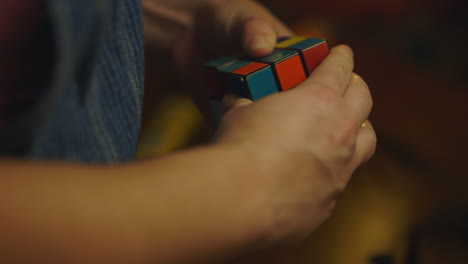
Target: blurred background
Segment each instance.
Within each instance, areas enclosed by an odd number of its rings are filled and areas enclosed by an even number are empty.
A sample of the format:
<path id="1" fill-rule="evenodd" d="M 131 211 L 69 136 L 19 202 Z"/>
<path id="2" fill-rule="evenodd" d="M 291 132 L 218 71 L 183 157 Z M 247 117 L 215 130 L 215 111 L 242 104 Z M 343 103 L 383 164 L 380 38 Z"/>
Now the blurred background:
<path id="1" fill-rule="evenodd" d="M 356 53 L 356 71 L 366 79 L 374 95 L 374 110 L 371 117 L 379 138 L 378 149 L 375 157 L 356 173 L 348 189 L 341 197 L 333 217 L 306 241 L 302 244 L 270 250 L 246 257 L 243 263 L 316 263 L 325 264 L 360 263 L 383 264 L 415 264 L 468 263 L 468 91 L 467 54 L 468 5 L 466 1 L 446 0 L 351 0 L 347 1 L 329 0 L 264 0 L 260 1 L 295 30 L 298 35 L 325 38 L 331 46 L 342 43 L 350 45 Z M 143 131 L 140 139 L 139 156 L 143 158 L 207 142 L 212 135 L 212 131 L 189 98 L 176 89 L 149 93 Z M 176 77 L 159 68 L 156 75 L 153 70 L 147 77 L 147 86 L 176 83 Z M 148 68 L 152 69 L 151 60 L 148 60 Z"/>

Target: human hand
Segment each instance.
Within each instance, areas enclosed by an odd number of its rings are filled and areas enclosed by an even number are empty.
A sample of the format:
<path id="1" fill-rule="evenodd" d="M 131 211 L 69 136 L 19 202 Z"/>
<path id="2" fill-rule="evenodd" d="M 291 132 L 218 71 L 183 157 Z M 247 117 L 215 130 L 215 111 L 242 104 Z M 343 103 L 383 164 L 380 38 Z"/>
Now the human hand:
<path id="1" fill-rule="evenodd" d="M 148 46 L 152 51 L 157 50 L 159 55 L 172 54 L 176 66 L 181 70 L 186 70 L 188 65 L 198 67 L 209 58 L 228 54 L 234 50 L 238 51 L 242 50 L 253 56 L 263 56 L 271 52 L 278 36 L 291 36 L 292 32 L 264 7 L 252 0 L 143 0 L 142 4 L 144 13 L 145 37 Z"/>
<path id="2" fill-rule="evenodd" d="M 168 53 L 172 54 L 172 63 L 177 71 L 184 86 L 193 96 L 202 111 L 209 115 L 211 110 L 208 106 L 208 86 L 203 81 L 204 72 L 201 66 L 210 59 L 223 55 L 230 54 L 234 51 L 243 51 L 254 57 L 264 56 L 270 53 L 273 49 L 278 36 L 292 36 L 292 32 L 266 9 L 254 1 L 248 0 L 195 0 L 191 1 L 183 0 L 145 0 L 143 2 L 147 15 L 145 20 L 150 20 L 156 16 L 163 16 L 163 7 L 169 9 L 165 13 L 173 22 L 171 28 L 178 32 L 177 37 L 173 37 L 169 40 L 160 35 L 165 34 L 147 33 L 157 37 L 158 41 L 153 41 L 153 43 L 159 42 L 170 43 L 165 45 L 171 47 L 161 49 Z M 145 32 L 151 31 L 153 23 L 147 21 Z M 162 21 L 155 26 L 168 27 L 167 22 Z M 159 61 L 164 56 L 158 56 Z"/>
<path id="3" fill-rule="evenodd" d="M 293 36 L 292 31 L 288 28 L 264 7 L 254 1 L 248 0 L 236 0 L 232 1 L 224 0 L 205 1 L 197 10 L 194 16 L 193 27 L 191 31 L 187 34 L 183 34 L 174 47 L 175 63 L 181 67 L 193 60 L 193 55 L 197 56 L 205 61 L 209 58 L 228 54 L 233 51 L 243 51 L 254 57 L 259 57 L 268 55 L 273 49 L 278 37 L 283 36 Z"/>
<path id="4" fill-rule="evenodd" d="M 219 144 L 229 144 L 245 148 L 246 151 L 254 152 L 265 161 L 263 169 L 267 171 L 266 176 L 244 178 L 240 174 L 238 180 L 251 182 L 251 192 L 255 193 L 252 203 L 256 203 L 256 214 L 252 215 L 252 222 L 268 218 L 264 235 L 268 242 L 279 242 L 300 239 L 309 234 L 328 218 L 338 195 L 344 190 L 353 172 L 373 155 L 376 147 L 376 136 L 371 124 L 367 119 L 372 107 L 372 98 L 366 83 L 357 75 L 353 73 L 353 55 L 351 50 L 345 46 L 333 48 L 330 54 L 305 82 L 294 89 L 270 96 L 253 103 L 245 99 L 235 100 L 227 98 L 226 103 L 230 109 L 223 119 L 218 139 Z"/>

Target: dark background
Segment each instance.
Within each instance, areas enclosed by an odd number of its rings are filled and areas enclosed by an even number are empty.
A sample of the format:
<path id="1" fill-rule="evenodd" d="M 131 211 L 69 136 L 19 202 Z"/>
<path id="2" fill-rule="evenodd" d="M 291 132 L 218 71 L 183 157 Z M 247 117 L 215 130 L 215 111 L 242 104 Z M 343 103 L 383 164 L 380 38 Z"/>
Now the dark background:
<path id="1" fill-rule="evenodd" d="M 348 189 L 340 199 L 333 217 L 306 241 L 302 244 L 262 252 L 246 258 L 246 263 L 318 263 L 322 264 L 367 263 L 385 264 L 390 263 L 457 264 L 468 263 L 468 108 L 467 39 L 467 2 L 451 0 L 353 0 L 349 1 L 327 0 L 262 0 L 264 4 L 295 30 L 298 35 L 326 38 L 331 46 L 345 42 L 354 49 L 356 57 L 356 71 L 368 82 L 374 97 L 374 109 L 371 118 L 379 138 L 377 153 L 374 158 L 356 173 Z M 140 146 L 140 157 L 152 156 L 200 142 L 211 136 L 202 118 L 188 98 L 183 94 L 168 92 L 157 98 L 156 108 L 147 109 L 146 120 Z M 153 73 L 148 77 L 148 86 L 161 84 L 162 80 Z"/>

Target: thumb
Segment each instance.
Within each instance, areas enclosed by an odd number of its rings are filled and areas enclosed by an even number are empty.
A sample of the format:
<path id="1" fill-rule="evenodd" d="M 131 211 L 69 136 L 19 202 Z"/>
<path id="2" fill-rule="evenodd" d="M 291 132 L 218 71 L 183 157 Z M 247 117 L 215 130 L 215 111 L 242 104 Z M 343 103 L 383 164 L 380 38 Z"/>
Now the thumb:
<path id="1" fill-rule="evenodd" d="M 244 21 L 243 29 L 241 39 L 244 50 L 250 55 L 256 57 L 266 56 L 272 52 L 274 47 L 276 43 L 277 38 L 276 33 L 271 24 L 264 19 L 257 17 L 253 17 Z"/>
<path id="2" fill-rule="evenodd" d="M 292 36 L 292 31 L 270 12 L 266 8 L 255 1 L 249 0 L 238 0 L 236 1 L 222 0 L 210 1 L 207 7 L 200 11 L 197 17 L 198 38 L 205 48 L 209 44 L 212 53 L 235 51 L 242 48 L 249 55 L 255 57 L 265 56 L 272 52 L 276 43 L 277 37 Z M 213 39 L 207 43 L 206 39 Z"/>

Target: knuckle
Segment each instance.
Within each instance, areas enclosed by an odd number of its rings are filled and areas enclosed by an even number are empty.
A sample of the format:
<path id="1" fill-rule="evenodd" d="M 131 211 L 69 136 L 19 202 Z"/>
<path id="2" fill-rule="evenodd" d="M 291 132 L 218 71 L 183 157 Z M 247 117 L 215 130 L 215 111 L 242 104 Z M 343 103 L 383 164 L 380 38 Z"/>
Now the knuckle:
<path id="1" fill-rule="evenodd" d="M 367 83 L 362 77 L 362 76 L 358 74 L 355 72 L 353 72 L 354 81 L 357 83 L 358 83 L 367 88 L 369 88 L 369 87 Z"/>
<path id="2" fill-rule="evenodd" d="M 372 135 L 370 141 L 369 155 L 372 156 L 375 154 L 377 147 L 377 138 L 376 134 L 374 130 L 372 130 Z"/>
<path id="3" fill-rule="evenodd" d="M 374 106 L 374 101 L 372 96 L 369 90 L 368 93 L 368 103 L 371 110 Z"/>
<path id="4" fill-rule="evenodd" d="M 369 128 L 371 129 L 365 133 L 367 134 L 366 136 L 364 149 L 363 151 L 361 164 L 368 161 L 369 160 L 373 157 L 376 152 L 377 148 L 377 137 L 375 132 L 372 127 Z"/>
<path id="5" fill-rule="evenodd" d="M 342 116 L 337 122 L 337 124 L 334 133 L 332 133 L 333 135 L 334 142 L 339 146 L 346 146 L 348 147 L 353 145 L 354 144 L 354 140 L 356 136 L 356 128 L 354 120 L 346 115 Z"/>
<path id="6" fill-rule="evenodd" d="M 334 142 L 330 142 L 333 146 L 334 152 L 334 158 L 338 163 L 339 164 L 346 164 L 350 160 L 353 155 L 354 151 L 354 144 L 349 142 L 351 142 L 350 137 L 342 137 L 339 139 L 333 139 Z"/>
<path id="7" fill-rule="evenodd" d="M 329 135 L 329 143 L 331 148 L 335 150 L 335 158 L 341 163 L 345 163 L 349 161 L 353 155 L 355 147 L 357 130 L 354 122 L 350 121 L 352 119 L 343 119 L 337 124 L 333 130 Z"/>
<path id="8" fill-rule="evenodd" d="M 367 83 L 362 80 L 360 83 L 361 87 L 362 85 L 362 90 L 364 91 L 364 95 L 367 102 L 370 107 L 373 107 L 373 100 L 372 95 L 369 88 Z"/>
<path id="9" fill-rule="evenodd" d="M 370 114 L 370 113 L 374 106 L 374 102 L 371 94 L 369 90 L 365 90 L 363 94 L 363 101 L 362 105 L 363 109 L 368 113 L 366 114 Z"/>

